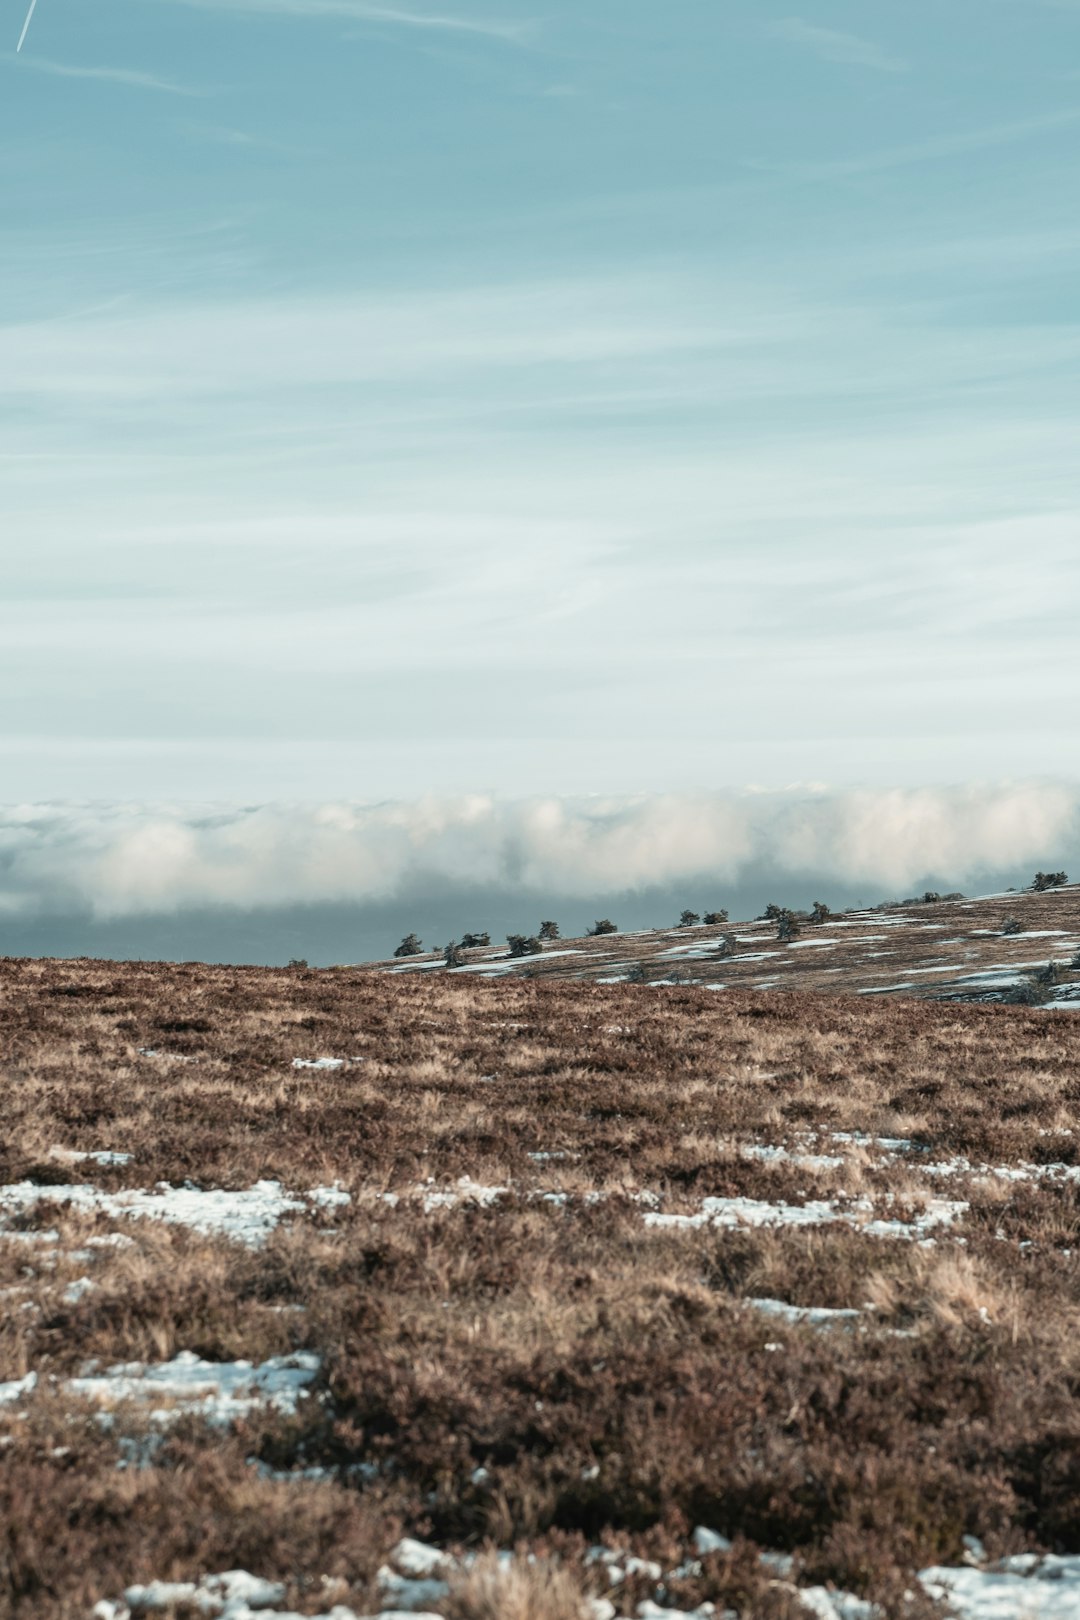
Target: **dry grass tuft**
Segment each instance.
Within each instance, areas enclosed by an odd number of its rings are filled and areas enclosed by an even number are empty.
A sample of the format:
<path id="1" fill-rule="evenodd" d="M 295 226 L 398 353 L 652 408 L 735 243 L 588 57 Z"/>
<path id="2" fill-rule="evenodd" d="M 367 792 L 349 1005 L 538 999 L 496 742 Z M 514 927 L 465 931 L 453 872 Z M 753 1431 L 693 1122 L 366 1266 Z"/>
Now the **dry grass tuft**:
<path id="1" fill-rule="evenodd" d="M 444 1620 L 583 1620 L 589 1613 L 587 1596 L 575 1575 L 555 1562 L 545 1559 L 530 1562 L 520 1556 L 502 1563 L 495 1553 L 488 1553 L 478 1558 L 467 1573 L 452 1582 L 450 1597 L 443 1606 Z"/>

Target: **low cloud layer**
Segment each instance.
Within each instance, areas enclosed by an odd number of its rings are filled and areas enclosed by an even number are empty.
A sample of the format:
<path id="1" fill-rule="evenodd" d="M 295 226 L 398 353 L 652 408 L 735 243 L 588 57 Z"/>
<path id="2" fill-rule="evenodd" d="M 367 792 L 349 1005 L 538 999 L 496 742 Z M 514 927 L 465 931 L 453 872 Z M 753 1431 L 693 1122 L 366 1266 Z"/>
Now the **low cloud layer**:
<path id="1" fill-rule="evenodd" d="M 808 874 L 846 886 L 864 885 L 887 896 L 934 877 L 949 887 L 975 885 L 981 877 L 1048 863 L 1059 866 L 1080 848 L 1080 785 L 1027 783 L 914 790 L 754 792 L 625 798 L 499 800 L 484 796 L 380 804 L 266 805 L 256 807 L 38 804 L 0 808 L 0 912 L 11 921 L 77 911 L 99 919 L 130 918 L 210 906 L 258 908 L 335 903 L 380 905 L 424 894 L 477 889 L 581 898 L 654 889 L 705 876 L 715 885 L 736 885 L 747 873 Z"/>

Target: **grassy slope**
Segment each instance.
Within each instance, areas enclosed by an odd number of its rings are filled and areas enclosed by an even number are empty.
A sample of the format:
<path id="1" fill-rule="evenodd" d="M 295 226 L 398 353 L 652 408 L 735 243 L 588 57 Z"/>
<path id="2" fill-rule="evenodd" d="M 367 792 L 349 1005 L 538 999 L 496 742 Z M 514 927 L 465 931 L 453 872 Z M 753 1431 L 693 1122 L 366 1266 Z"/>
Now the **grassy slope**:
<path id="1" fill-rule="evenodd" d="M 671 979 L 747 990 L 756 988 L 893 995 L 922 999 L 999 1000 L 1039 967 L 1056 958 L 1064 968 L 1056 995 L 1080 996 L 1080 956 L 1080 887 L 1073 885 L 1059 890 L 910 905 L 884 905 L 869 911 L 844 913 L 821 926 L 804 925 L 797 943 L 780 944 L 775 923 L 755 921 L 558 941 L 549 954 L 509 962 L 505 945 L 469 952 L 461 978 L 484 973 L 609 981 L 633 973 L 652 983 Z M 417 961 L 380 964 L 395 973 L 419 973 L 442 958 L 430 955 Z M 737 955 L 722 958 L 716 949 L 725 931 L 737 936 Z M 1003 925 L 1011 919 L 1021 924 L 1022 932 L 1003 935 Z"/>

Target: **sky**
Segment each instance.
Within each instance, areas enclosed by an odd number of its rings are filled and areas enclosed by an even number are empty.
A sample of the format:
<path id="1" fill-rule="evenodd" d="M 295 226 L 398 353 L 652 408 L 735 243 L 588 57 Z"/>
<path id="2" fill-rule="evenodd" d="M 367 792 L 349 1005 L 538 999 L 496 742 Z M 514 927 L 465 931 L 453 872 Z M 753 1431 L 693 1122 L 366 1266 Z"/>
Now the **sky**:
<path id="1" fill-rule="evenodd" d="M 968 867 L 999 871 L 1071 843 L 1039 786 L 1077 782 L 1080 459 L 1080 3 L 1054 0 L 833 0 L 794 11 L 759 0 L 402 0 L 40 0 L 20 54 L 21 0 L 0 53 L 0 802 L 0 910 L 26 920 L 61 901 L 103 917 L 207 903 L 199 849 L 179 868 L 154 838 L 196 838 L 210 804 L 245 832 L 218 865 L 222 903 L 251 907 L 250 874 L 264 872 L 278 904 L 333 903 L 309 872 L 275 883 L 308 816 L 382 804 L 413 830 L 413 871 L 471 883 L 515 883 L 500 810 L 470 872 L 429 864 L 431 806 L 451 822 L 475 796 L 506 806 L 602 798 L 611 827 L 663 802 L 676 844 L 694 849 L 701 802 L 760 806 L 753 861 L 789 858 L 765 837 L 797 799 L 876 792 L 882 830 L 900 794 L 936 793 L 958 859 L 981 836 L 971 819 L 1026 784 L 1040 812 Z M 886 837 L 872 875 L 841 852 L 810 872 L 888 886 L 900 873 Z M 584 875 L 545 874 L 590 901 L 609 880 L 599 858 Z M 351 876 L 341 899 L 387 904 L 373 879 Z M 383 848 L 361 816 L 353 875 Z M 100 876 L 121 815 L 120 882 Z M 731 842 L 707 850 L 710 871 L 735 873 Z M 645 866 L 624 868 L 627 888 L 652 881 Z"/>

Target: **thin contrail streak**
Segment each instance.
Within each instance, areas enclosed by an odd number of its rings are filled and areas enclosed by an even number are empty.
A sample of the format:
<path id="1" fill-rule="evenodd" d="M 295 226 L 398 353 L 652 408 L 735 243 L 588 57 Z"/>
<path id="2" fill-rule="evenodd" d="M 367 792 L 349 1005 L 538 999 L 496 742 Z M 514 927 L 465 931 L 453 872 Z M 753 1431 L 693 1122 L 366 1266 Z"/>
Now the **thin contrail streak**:
<path id="1" fill-rule="evenodd" d="M 37 4 L 37 0 L 31 0 L 30 7 L 19 40 L 17 48 L 17 53 L 21 51 L 24 42 Z"/>

